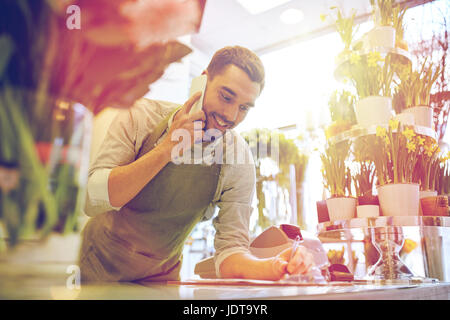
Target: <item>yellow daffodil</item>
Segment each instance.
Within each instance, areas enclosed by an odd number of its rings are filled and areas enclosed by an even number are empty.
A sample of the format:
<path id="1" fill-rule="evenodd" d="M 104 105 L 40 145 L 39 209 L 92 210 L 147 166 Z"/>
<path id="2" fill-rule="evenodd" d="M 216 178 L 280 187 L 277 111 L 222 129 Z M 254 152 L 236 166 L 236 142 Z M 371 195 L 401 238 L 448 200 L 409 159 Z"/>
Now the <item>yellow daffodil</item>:
<path id="1" fill-rule="evenodd" d="M 408 153 L 415 152 L 416 150 L 416 146 L 413 141 L 409 141 L 406 146 L 408 150 Z"/>
<path id="2" fill-rule="evenodd" d="M 350 63 L 352 64 L 356 64 L 360 62 L 361 58 L 362 57 L 358 54 L 354 52 L 350 55 Z"/>
<path id="3" fill-rule="evenodd" d="M 399 125 L 399 121 L 394 119 L 390 119 L 392 120 L 389 120 L 389 124 L 390 128 L 394 131 L 398 129 Z"/>
<path id="4" fill-rule="evenodd" d="M 417 136 L 417 142 L 419 146 L 423 146 L 424 145 L 425 139 L 419 136 Z"/>
<path id="5" fill-rule="evenodd" d="M 368 67 L 375 67 L 377 66 L 379 61 L 382 61 L 382 59 L 379 52 L 371 52 L 368 54 L 367 63 Z"/>
<path id="6" fill-rule="evenodd" d="M 414 131 L 412 129 L 408 128 L 406 128 L 402 133 L 407 139 L 408 141 L 412 139 L 416 135 Z"/>
<path id="7" fill-rule="evenodd" d="M 386 136 L 386 132 L 387 132 L 386 128 L 382 127 L 381 128 L 380 126 L 376 128 L 376 135 L 377 137 L 381 137 L 382 138 Z"/>
<path id="8" fill-rule="evenodd" d="M 430 157 L 433 155 L 433 146 L 428 144 L 425 144 L 424 147 L 424 151 L 427 156 Z"/>

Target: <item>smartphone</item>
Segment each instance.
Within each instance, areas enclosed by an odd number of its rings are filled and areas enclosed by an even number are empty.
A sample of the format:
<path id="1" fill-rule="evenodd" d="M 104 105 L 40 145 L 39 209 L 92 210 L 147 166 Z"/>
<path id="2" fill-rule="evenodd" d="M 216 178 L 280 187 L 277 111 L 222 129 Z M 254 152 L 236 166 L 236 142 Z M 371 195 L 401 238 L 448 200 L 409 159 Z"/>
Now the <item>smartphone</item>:
<path id="1" fill-rule="evenodd" d="M 191 86 L 189 94 L 189 97 L 191 97 L 196 93 L 200 91 L 202 92 L 200 99 L 196 101 L 196 102 L 193 106 L 190 111 L 190 115 L 202 109 L 203 105 L 204 96 L 207 82 L 207 76 L 205 75 L 201 75 L 197 77 L 195 77 L 192 81 Z"/>

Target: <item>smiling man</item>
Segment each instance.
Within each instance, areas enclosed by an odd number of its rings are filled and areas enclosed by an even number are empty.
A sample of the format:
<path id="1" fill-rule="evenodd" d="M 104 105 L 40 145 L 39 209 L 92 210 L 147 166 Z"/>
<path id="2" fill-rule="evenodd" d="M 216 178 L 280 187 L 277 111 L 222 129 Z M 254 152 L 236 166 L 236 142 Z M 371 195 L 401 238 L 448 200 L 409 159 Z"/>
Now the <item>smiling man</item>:
<path id="1" fill-rule="evenodd" d="M 111 125 L 89 173 L 88 188 L 85 212 L 91 217 L 84 229 L 79 261 L 82 281 L 157 281 L 178 279 L 184 242 L 198 222 L 212 217 L 216 207 L 220 209 L 213 221 L 216 230 L 214 259 L 217 277 L 277 280 L 287 273 L 303 273 L 308 271 L 314 262 L 312 256 L 304 247 L 300 247 L 292 258 L 290 248 L 271 258 L 259 259 L 249 253 L 249 222 L 255 183 L 255 168 L 253 162 L 241 163 L 183 164 L 175 164 L 171 156 L 178 142 L 174 137 L 176 132 L 183 131 L 194 137 L 196 122 L 201 121 L 205 132 L 216 131 L 222 136 L 231 134 L 233 143 L 251 159 L 249 148 L 241 137 L 231 130 L 244 120 L 264 87 L 264 68 L 259 58 L 250 50 L 237 46 L 224 48 L 216 52 L 204 73 L 208 78 L 202 110 L 190 115 L 191 106 L 200 98 L 200 93 L 194 95 L 181 107 L 169 102 L 141 99 L 128 111 L 118 115 Z"/>

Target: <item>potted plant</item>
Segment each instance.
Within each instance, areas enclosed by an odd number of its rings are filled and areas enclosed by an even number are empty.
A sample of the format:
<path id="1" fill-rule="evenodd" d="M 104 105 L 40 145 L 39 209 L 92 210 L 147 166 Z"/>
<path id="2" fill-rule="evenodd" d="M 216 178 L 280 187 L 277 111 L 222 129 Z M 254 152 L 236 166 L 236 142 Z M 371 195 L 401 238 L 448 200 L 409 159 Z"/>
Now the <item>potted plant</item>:
<path id="1" fill-rule="evenodd" d="M 329 192 L 331 197 L 326 200 L 330 221 L 350 219 L 355 217 L 356 203 L 356 198 L 351 196 L 351 174 L 345 163 L 348 156 L 351 143 L 348 140 L 327 146 L 324 153 L 321 154 L 322 166 L 322 173 L 325 187 Z"/>
<path id="2" fill-rule="evenodd" d="M 421 211 L 423 215 L 441 215 L 440 212 L 443 211 L 446 213 L 448 205 L 448 200 L 447 196 L 438 195 L 436 188 L 440 165 L 443 160 L 439 156 L 440 150 L 435 140 L 427 136 L 420 148 L 420 152 L 415 170 L 415 174 L 420 182 L 420 197 Z"/>
<path id="3" fill-rule="evenodd" d="M 395 0 L 372 0 L 370 1 L 373 11 L 373 15 L 375 26 L 368 34 L 369 47 L 372 48 L 380 47 L 391 48 L 395 47 L 396 39 L 396 30 L 393 25 L 393 15 L 395 4 Z"/>
<path id="4" fill-rule="evenodd" d="M 326 135 L 327 139 L 351 128 L 356 122 L 356 118 L 353 107 L 354 106 L 355 98 L 349 91 L 343 90 L 341 91 L 335 90 L 332 94 L 328 102 L 332 123 L 326 130 Z"/>
<path id="5" fill-rule="evenodd" d="M 375 175 L 375 167 L 373 162 L 368 160 L 357 162 L 357 169 L 355 173 L 352 177 L 358 201 L 357 209 L 357 217 L 370 217 L 379 216 L 379 204 L 378 197 L 373 195 L 373 186 Z"/>
<path id="6" fill-rule="evenodd" d="M 337 60 L 341 61 L 349 56 L 351 52 L 351 48 L 354 37 L 358 29 L 358 26 L 355 26 L 354 20 L 356 15 L 356 11 L 352 10 L 350 17 L 346 18 L 342 12 L 341 9 L 335 6 L 330 7 L 330 10 L 336 13 L 333 17 L 331 14 L 322 14 L 320 17 L 322 21 L 326 21 L 327 17 L 331 17 L 331 20 L 344 45 L 343 51 L 337 56 Z"/>
<path id="7" fill-rule="evenodd" d="M 375 166 L 370 156 L 371 149 L 370 136 L 362 136 L 355 140 L 353 148 L 353 152 L 355 167 L 354 173 L 352 177 L 356 194 L 358 199 L 357 212 L 357 217 L 372 217 L 379 216 L 379 204 L 378 197 L 372 193 L 375 179 Z"/>
<path id="8" fill-rule="evenodd" d="M 414 182 L 413 175 L 414 169 L 417 162 L 417 154 L 418 136 L 410 126 L 404 126 L 400 124 L 398 120 L 391 120 L 388 127 L 377 127 L 377 133 L 375 139 L 373 158 L 375 165 L 377 175 L 378 185 L 377 190 L 382 214 L 386 216 L 419 215 L 419 184 Z"/>
<path id="9" fill-rule="evenodd" d="M 449 216 L 449 208 L 448 203 L 450 191 L 450 167 L 449 163 L 450 157 L 450 151 L 445 156 L 440 157 L 440 163 L 438 167 L 435 182 L 435 188 L 439 196 L 441 196 L 441 204 L 436 211 L 437 215 L 445 216 Z"/>
<path id="10" fill-rule="evenodd" d="M 433 110 L 430 105 L 430 93 L 433 86 L 441 73 L 439 65 L 433 72 L 433 66 L 432 62 L 427 68 L 426 65 L 427 59 L 425 59 L 419 72 L 406 68 L 399 74 L 400 82 L 397 91 L 404 101 L 404 113 L 413 113 L 415 124 L 431 128 L 433 127 Z"/>
<path id="11" fill-rule="evenodd" d="M 391 63 L 391 56 L 387 56 L 383 58 L 379 52 L 374 51 L 364 55 L 353 52 L 350 58 L 350 62 L 344 72 L 345 78 L 349 80 L 354 86 L 357 92 L 358 100 L 355 105 L 355 113 L 358 124 L 365 127 L 382 124 L 387 125 L 392 116 L 392 90 L 391 85 L 393 81 L 394 73 L 394 69 Z"/>

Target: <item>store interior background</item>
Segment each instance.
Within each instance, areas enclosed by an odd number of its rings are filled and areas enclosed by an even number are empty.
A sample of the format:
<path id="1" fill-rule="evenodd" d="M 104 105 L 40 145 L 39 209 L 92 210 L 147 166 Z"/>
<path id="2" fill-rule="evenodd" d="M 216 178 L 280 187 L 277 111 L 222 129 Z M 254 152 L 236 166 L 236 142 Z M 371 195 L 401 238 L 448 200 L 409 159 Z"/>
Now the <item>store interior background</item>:
<path id="1" fill-rule="evenodd" d="M 199 33 L 179 39 L 194 50 L 180 62 L 172 64 L 161 78 L 150 86 L 146 98 L 171 101 L 182 104 L 187 100 L 191 80 L 205 69 L 214 52 L 227 45 L 239 45 L 250 48 L 258 54 L 264 63 L 266 74 L 266 84 L 264 90 L 246 119 L 237 129 L 238 133 L 256 128 L 280 129 L 287 137 L 303 136 L 302 150 L 309 155 L 303 190 L 303 229 L 315 234 L 317 225 L 316 202 L 324 197 L 320 167 L 320 147 L 325 144 L 324 128 L 331 123 L 327 104 L 331 93 L 342 86 L 333 76 L 336 55 L 343 49 L 342 42 L 332 26 L 320 19 L 321 14 L 328 13 L 331 6 L 338 6 L 347 14 L 353 7 L 357 12 L 357 20 L 360 24 L 357 38 L 374 27 L 370 17 L 370 0 L 320 0 L 316 1 L 294 0 L 260 0 L 256 1 L 234 0 L 208 0 Z M 450 30 L 450 2 L 446 0 L 424 1 L 407 1 L 413 7 L 407 11 L 405 18 L 405 39 L 408 44 L 429 38 L 437 30 L 442 30 L 442 17 L 447 17 L 447 30 Z M 200 224 L 195 228 L 185 247 L 182 272 L 182 277 L 187 278 L 193 275 L 195 263 L 213 254 L 214 229 L 210 220 Z M 79 234 L 52 237 L 33 256 L 37 261 L 56 260 L 63 262 L 74 261 L 77 255 L 80 241 Z M 93 119 L 90 161 L 94 158 L 112 120 L 117 113 L 127 111 L 107 108 Z M 31 259 L 26 248 L 18 248 L 11 259 Z M 257 210 L 254 209 L 251 221 L 251 229 L 257 222 Z M 246 2 L 258 5 L 249 11 L 241 4 Z M 288 213 L 280 223 L 290 222 L 290 208 L 286 207 Z M 80 226 L 84 225 L 88 218 L 84 214 L 80 218 Z M 443 141 L 450 143 L 448 129 Z M 267 203 L 274 205 L 269 193 Z"/>

